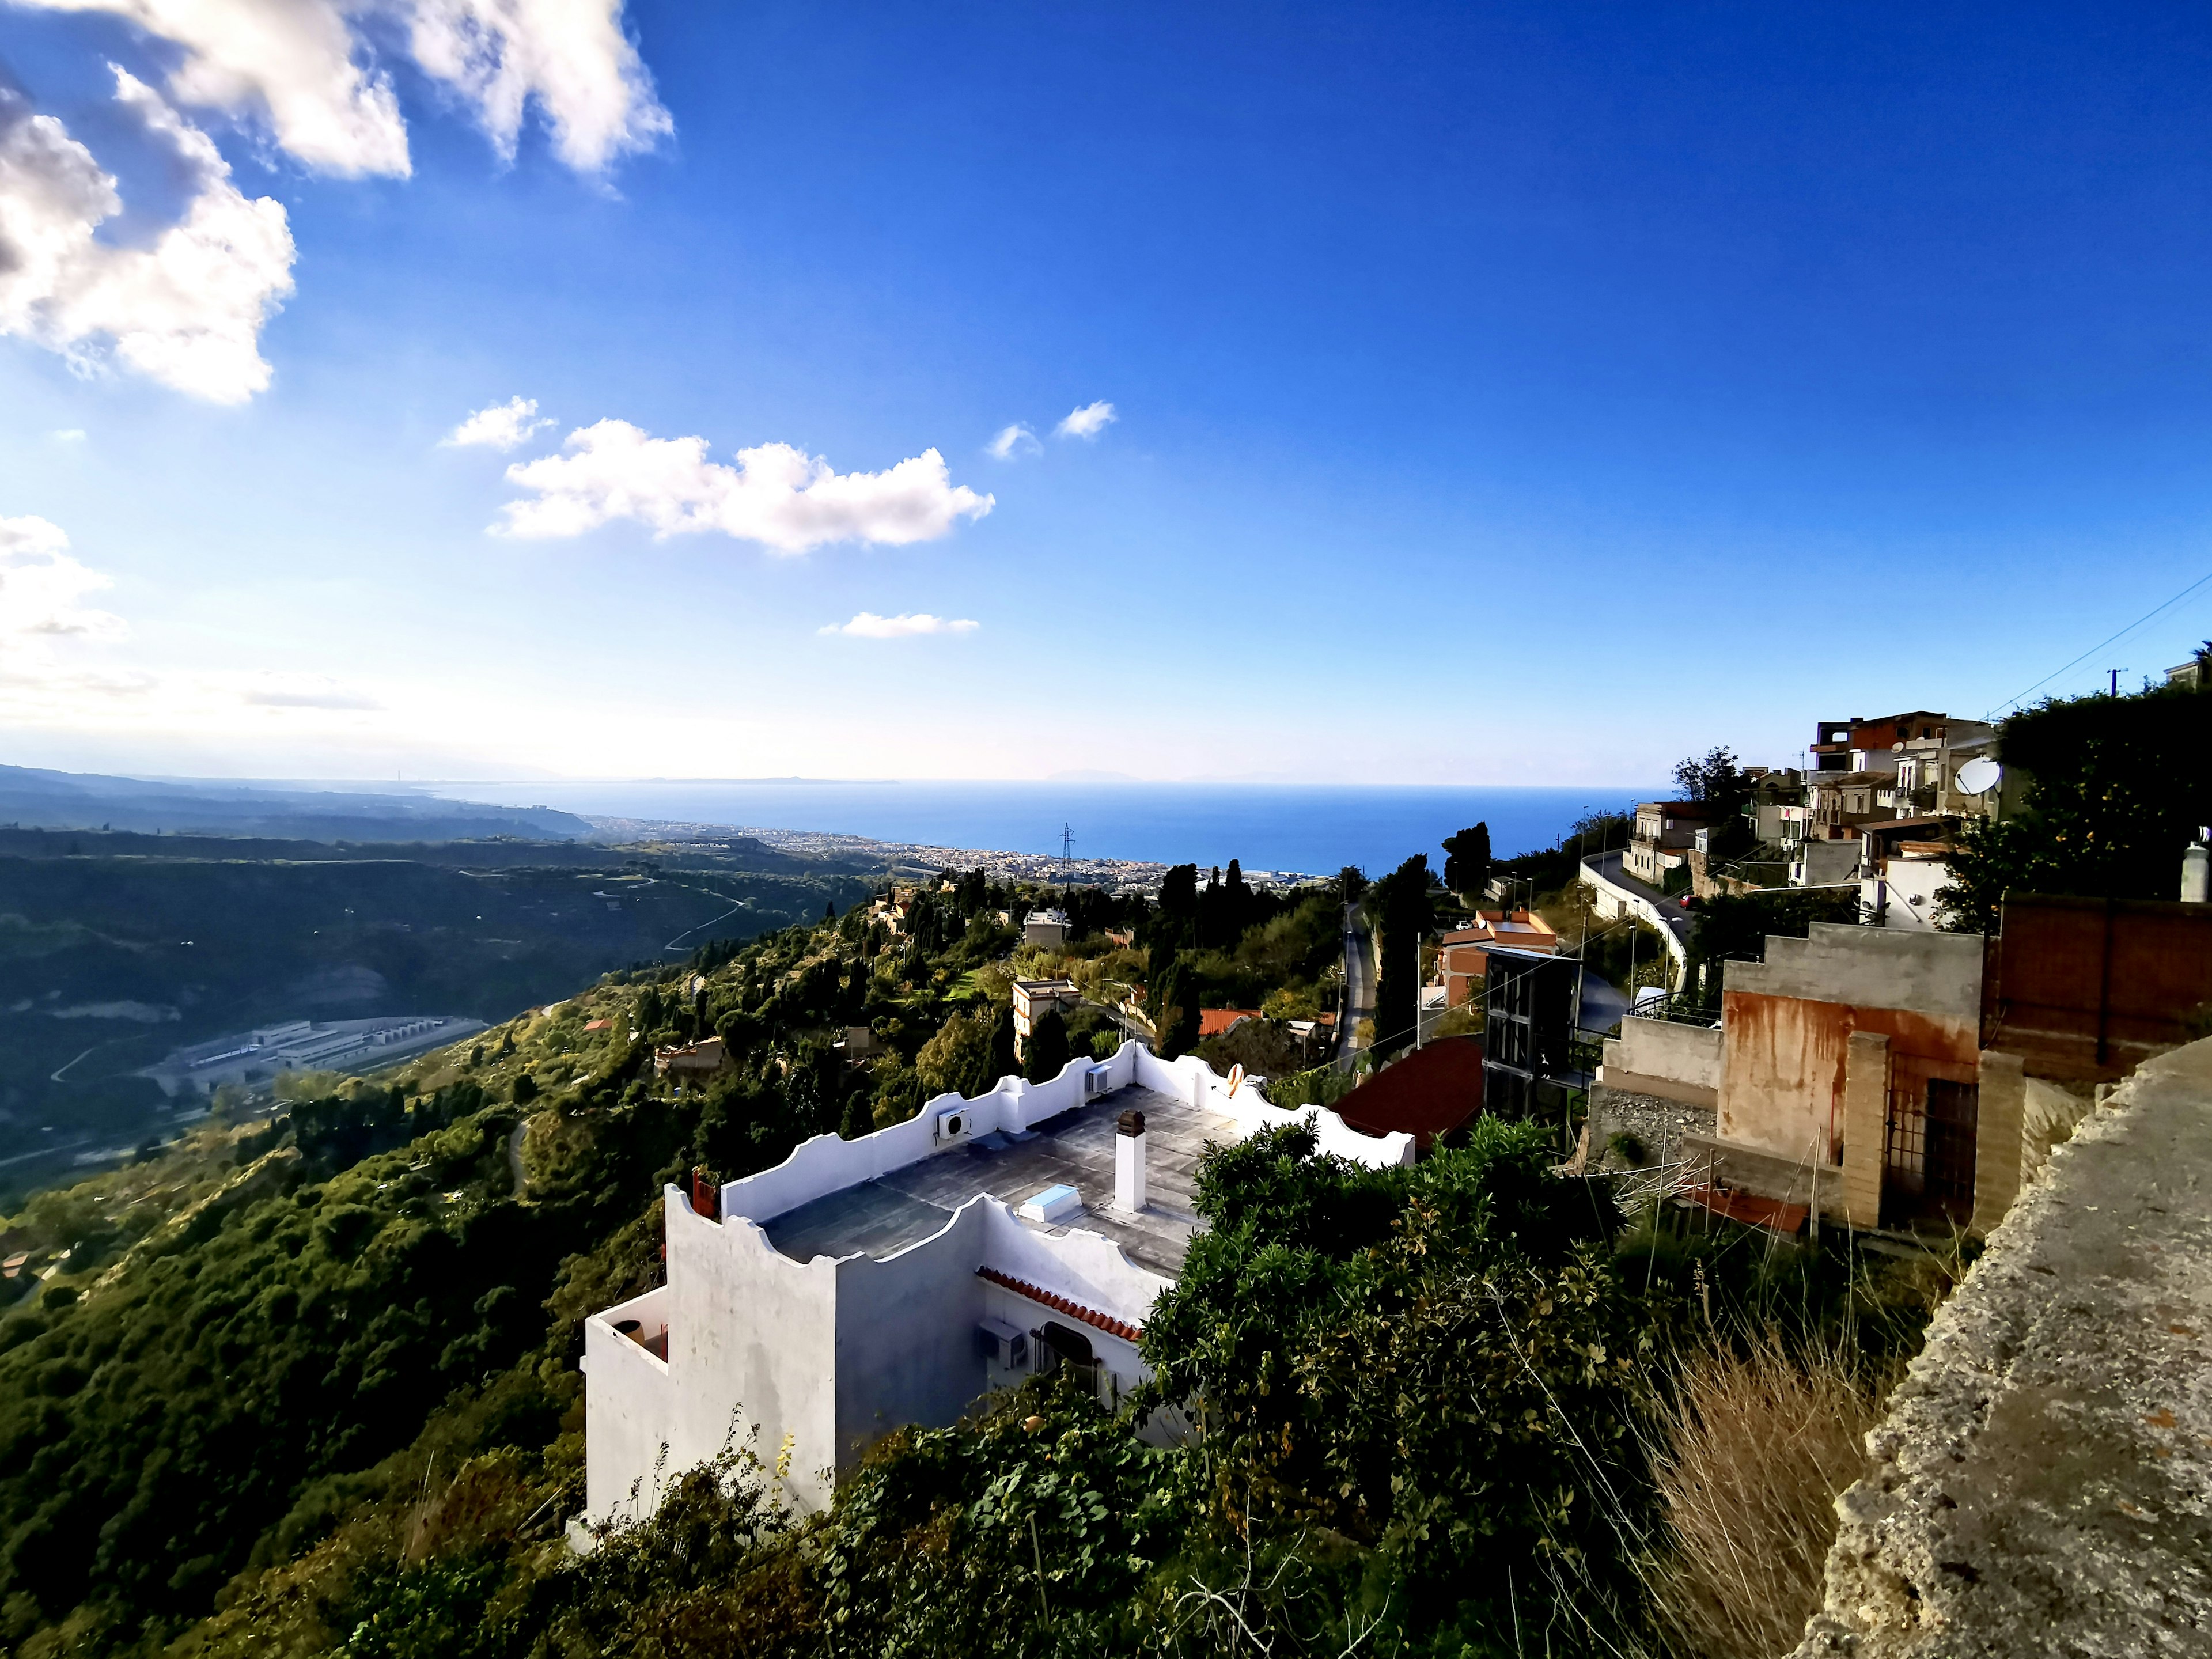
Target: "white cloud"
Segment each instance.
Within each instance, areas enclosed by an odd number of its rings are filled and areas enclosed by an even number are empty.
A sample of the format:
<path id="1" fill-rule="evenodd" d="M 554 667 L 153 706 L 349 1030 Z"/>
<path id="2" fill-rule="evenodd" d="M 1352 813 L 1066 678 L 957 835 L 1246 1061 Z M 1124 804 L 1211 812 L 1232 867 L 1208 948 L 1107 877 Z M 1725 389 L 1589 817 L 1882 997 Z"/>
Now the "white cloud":
<path id="1" fill-rule="evenodd" d="M 389 82 L 356 62 L 356 44 L 342 7 L 327 0 L 18 0 L 18 3 L 54 10 L 109 12 L 182 49 L 182 59 L 167 78 L 168 91 L 182 103 L 259 118 L 286 151 L 316 170 L 343 175 L 406 175 L 410 171 L 406 131 Z"/>
<path id="2" fill-rule="evenodd" d="M 88 434 L 83 428 L 64 428 L 55 430 L 49 434 L 55 441 L 72 444 L 84 441 Z"/>
<path id="3" fill-rule="evenodd" d="M 623 26 L 623 0 L 18 0 L 49 9 L 112 13 L 183 50 L 167 88 L 177 100 L 263 122 L 283 149 L 308 167 L 331 174 L 406 176 L 410 171 L 407 131 L 387 75 L 375 66 L 356 23 L 363 16 L 397 10 L 407 19 L 407 47 L 421 69 L 464 97 L 502 157 L 512 157 L 527 106 L 533 102 L 551 131 L 555 149 L 571 167 L 595 173 L 622 154 L 647 148 L 673 128 Z"/>
<path id="4" fill-rule="evenodd" d="M 258 353 L 258 332 L 268 314 L 291 289 L 295 250 L 284 209 L 271 198 L 248 201 L 232 182 L 228 167 L 207 136 L 179 117 L 152 89 L 118 68 L 116 98 L 183 164 L 193 192 L 182 217 L 143 246 L 122 246 L 96 240 L 95 228 L 121 210 L 115 182 L 56 118 L 33 113 L 22 95 L 0 85 L 0 334 L 16 335 L 64 353 L 81 369 L 97 368 L 102 341 L 125 365 L 177 390 L 217 403 L 241 403 L 267 386 L 271 368 Z"/>
<path id="5" fill-rule="evenodd" d="M 377 700 L 323 675 L 271 672 L 260 673 L 239 691 L 242 701 L 252 705 L 279 708 L 309 708 L 338 710 L 374 710 L 384 707 Z"/>
<path id="6" fill-rule="evenodd" d="M 1001 429 L 986 446 L 986 453 L 1000 460 L 1010 460 L 1018 456 L 1041 453 L 1042 447 L 1032 430 L 1024 423 L 1015 422 Z"/>
<path id="7" fill-rule="evenodd" d="M 538 418 L 537 401 L 516 396 L 505 404 L 491 405 L 471 414 L 441 442 L 447 447 L 489 447 L 506 453 L 520 446 L 538 430 L 555 423 L 550 417 Z"/>
<path id="8" fill-rule="evenodd" d="M 975 620 L 941 618 L 926 612 L 886 617 L 863 611 L 845 624 L 831 624 L 817 630 L 818 634 L 879 639 L 974 632 L 981 624 Z"/>
<path id="9" fill-rule="evenodd" d="M 79 603 L 87 594 L 112 586 L 110 577 L 86 567 L 68 552 L 69 538 L 59 527 L 40 517 L 0 518 L 0 652 L 35 641 L 68 636 L 111 640 L 128 633 L 123 620 L 107 612 L 85 607 Z"/>
<path id="10" fill-rule="evenodd" d="M 657 537 L 714 531 L 791 555 L 838 540 L 900 544 L 942 538 L 962 519 L 978 519 L 991 511 L 995 498 L 951 483 L 945 460 L 934 447 L 878 473 L 835 473 L 826 460 L 776 442 L 736 452 L 736 466 L 710 461 L 704 438 L 656 439 L 628 422 L 609 419 L 571 433 L 561 454 L 509 466 L 506 477 L 536 497 L 506 505 L 507 521 L 494 532 L 522 538 L 573 538 L 618 518 L 650 526 Z"/>
<path id="11" fill-rule="evenodd" d="M 513 158 L 527 100 L 535 99 L 562 160 L 578 171 L 597 172 L 623 154 L 642 150 L 674 130 L 672 120 L 654 96 L 651 79 L 623 27 L 621 0 L 414 0 L 410 46 L 420 67 L 461 91 L 475 104 L 480 123 L 503 158 Z"/>
<path id="12" fill-rule="evenodd" d="M 1101 400 L 1075 409 L 1055 427 L 1057 435 L 1094 440 L 1103 428 L 1118 418 L 1114 404 Z"/>

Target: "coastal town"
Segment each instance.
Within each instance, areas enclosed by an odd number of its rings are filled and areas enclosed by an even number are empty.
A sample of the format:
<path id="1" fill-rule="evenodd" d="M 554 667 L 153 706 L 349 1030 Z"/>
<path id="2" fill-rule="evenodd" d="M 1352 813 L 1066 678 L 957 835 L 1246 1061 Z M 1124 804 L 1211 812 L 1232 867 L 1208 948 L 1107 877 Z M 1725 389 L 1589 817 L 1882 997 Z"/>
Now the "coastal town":
<path id="1" fill-rule="evenodd" d="M 2203 317 L 2212 263 L 2212 10 L 2167 8 L 1435 5 L 690 6 L 586 0 L 16 0 L 0 15 L 0 1656 L 41 1659 L 2172 1659 L 2212 1653 L 2212 405 Z"/>

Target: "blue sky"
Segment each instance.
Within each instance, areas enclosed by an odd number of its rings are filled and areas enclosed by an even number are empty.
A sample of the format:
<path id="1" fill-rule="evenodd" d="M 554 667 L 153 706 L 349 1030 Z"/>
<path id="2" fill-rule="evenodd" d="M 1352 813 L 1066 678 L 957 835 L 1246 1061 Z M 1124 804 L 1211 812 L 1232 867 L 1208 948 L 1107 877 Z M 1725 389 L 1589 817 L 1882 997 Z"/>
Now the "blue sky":
<path id="1" fill-rule="evenodd" d="M 1820 719 L 1921 706 L 1980 715 L 2212 569 L 2212 346 L 2207 332 L 2212 17 L 2177 9 L 1612 7 L 606 7 L 597 32 L 480 0 L 266 6 L 322 19 L 337 55 L 261 52 L 225 30 L 260 7 L 147 0 L 156 37 L 100 9 L 0 8 L 0 238 L 77 238 L 42 290 L 0 282 L 0 757 L 38 765 L 256 775 L 1039 776 L 1071 769 L 1307 781 L 1644 784 L 1711 743 L 1788 763 Z M 2212 586 L 2048 687 L 2070 692 L 2165 668 L 2212 631 Z M 449 441 L 466 416 L 523 398 L 542 422 L 513 451 Z M 57 210 L 47 175 L 112 174 L 122 210 Z M 207 224 L 212 266 L 161 239 Z M 421 40 L 439 27 L 471 49 L 460 68 Z M 796 495 L 815 457 L 842 477 Z"/>

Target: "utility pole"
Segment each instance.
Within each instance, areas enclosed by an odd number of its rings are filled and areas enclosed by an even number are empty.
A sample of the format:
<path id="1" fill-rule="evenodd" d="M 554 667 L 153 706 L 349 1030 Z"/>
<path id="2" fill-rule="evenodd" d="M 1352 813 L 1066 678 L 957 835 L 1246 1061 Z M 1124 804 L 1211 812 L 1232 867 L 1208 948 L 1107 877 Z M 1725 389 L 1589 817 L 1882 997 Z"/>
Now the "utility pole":
<path id="1" fill-rule="evenodd" d="M 2117 675 L 2124 670 L 2120 668 L 2108 669 L 2109 681 L 2108 696 L 2117 698 Z"/>

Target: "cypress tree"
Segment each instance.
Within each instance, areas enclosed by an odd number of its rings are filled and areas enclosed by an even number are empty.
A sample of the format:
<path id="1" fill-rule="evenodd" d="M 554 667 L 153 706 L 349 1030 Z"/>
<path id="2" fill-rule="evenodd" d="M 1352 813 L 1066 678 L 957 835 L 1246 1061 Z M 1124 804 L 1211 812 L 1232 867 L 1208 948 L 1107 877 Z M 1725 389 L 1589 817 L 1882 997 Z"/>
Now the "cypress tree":
<path id="1" fill-rule="evenodd" d="M 1412 1040 L 1418 1007 L 1420 945 L 1433 919 L 1426 855 L 1415 854 L 1376 885 L 1372 907 L 1382 927 L 1382 966 L 1376 994 L 1376 1047 L 1379 1055 L 1389 1053 Z"/>
<path id="2" fill-rule="evenodd" d="M 1057 1006 L 1048 1008 L 1033 1024 L 1027 1041 L 1024 1075 L 1030 1083 L 1041 1084 L 1057 1077 L 1072 1056 L 1066 1023 Z"/>
<path id="3" fill-rule="evenodd" d="M 1442 844 L 1447 855 L 1443 872 L 1443 885 L 1471 903 L 1479 902 L 1489 881 L 1492 860 L 1491 838 L 1486 820 L 1445 839 Z"/>

